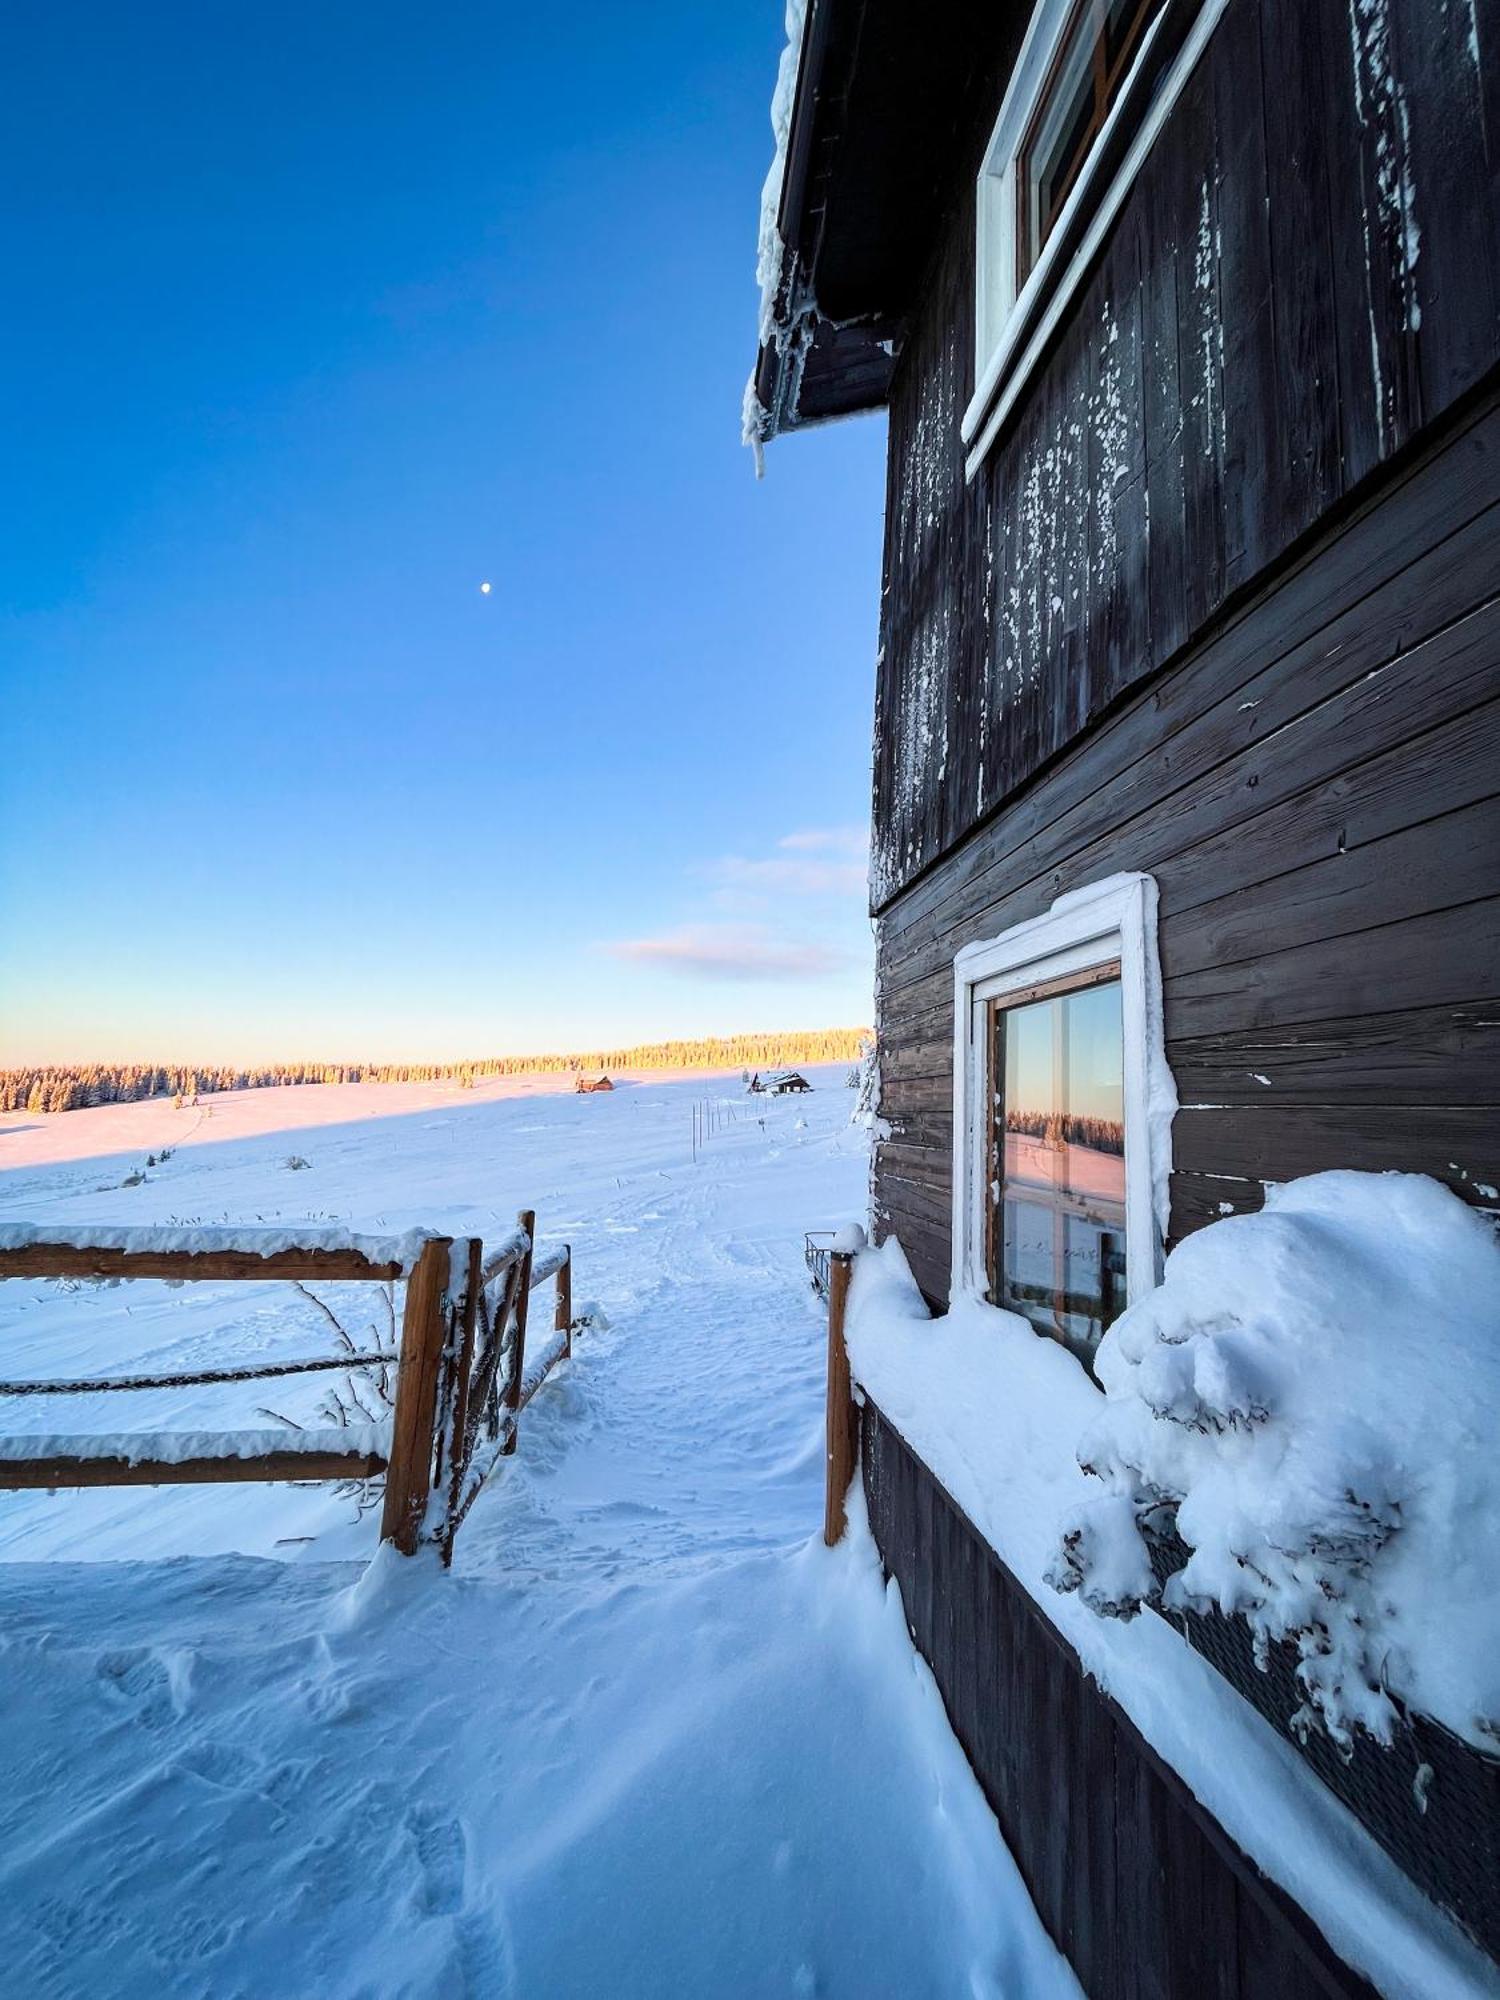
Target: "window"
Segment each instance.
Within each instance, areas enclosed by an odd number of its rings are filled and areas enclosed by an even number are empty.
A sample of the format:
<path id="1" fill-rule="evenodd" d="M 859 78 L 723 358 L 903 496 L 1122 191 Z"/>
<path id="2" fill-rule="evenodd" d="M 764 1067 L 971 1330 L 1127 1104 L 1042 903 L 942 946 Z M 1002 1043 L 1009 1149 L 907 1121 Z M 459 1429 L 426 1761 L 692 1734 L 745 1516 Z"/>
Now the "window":
<path id="1" fill-rule="evenodd" d="M 1017 1313 L 1088 1361 L 1103 1333 L 1129 1302 L 1159 1280 L 1175 1096 L 1164 1053 L 1155 932 L 1156 890 L 1150 877 L 1126 874 L 1063 898 L 1046 915 L 961 951 L 955 962 L 954 1287 Z"/>
<path id="2" fill-rule="evenodd" d="M 978 184 L 975 392 L 961 424 L 972 475 L 1049 343 L 1182 87 L 1203 53 L 1228 0 L 1037 0 L 981 170 Z"/>
<path id="3" fill-rule="evenodd" d="M 987 1232 L 988 1296 L 1088 1358 L 1125 1303 L 1126 1249 L 1123 1030 L 1119 964 L 1112 960 L 1097 968 L 987 1004 L 992 1089 L 989 1123 L 990 1203 Z"/>
<path id="4" fill-rule="evenodd" d="M 1016 244 L 1018 289 L 1029 275 L 1115 99 L 1148 19 L 1158 11 L 1163 0 L 1077 0 L 1018 151 L 1016 174 L 1018 209 Z"/>

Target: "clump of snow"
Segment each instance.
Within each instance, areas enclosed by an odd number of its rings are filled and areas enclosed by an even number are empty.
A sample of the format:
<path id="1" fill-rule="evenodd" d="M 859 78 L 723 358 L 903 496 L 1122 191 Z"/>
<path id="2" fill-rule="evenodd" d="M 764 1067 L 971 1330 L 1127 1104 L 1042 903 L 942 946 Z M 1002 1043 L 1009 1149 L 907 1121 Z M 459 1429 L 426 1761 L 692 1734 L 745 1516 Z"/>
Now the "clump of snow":
<path id="1" fill-rule="evenodd" d="M 0 1223 L 0 1250 L 22 1250 L 41 1245 L 61 1245 L 80 1250 L 112 1250 L 126 1253 L 159 1255 L 232 1253 L 271 1257 L 290 1250 L 356 1251 L 372 1264 L 396 1264 L 408 1271 L 437 1231 L 417 1226 L 395 1235 L 369 1235 L 338 1227 L 298 1223 L 282 1226 L 215 1226 L 166 1224 L 140 1227 L 74 1222 Z"/>
<path id="2" fill-rule="evenodd" d="M 1170 1256 L 1163 1285 L 1128 1310 L 1103 1339 L 1095 1366 L 1108 1401 L 1080 1444 L 1080 1463 L 1103 1483 L 1103 1496 L 1072 1510 L 1050 1581 L 1102 1612 L 1128 1618 L 1156 1596 L 1147 1543 L 1155 1527 L 1173 1522 L 1193 1554 L 1165 1590 L 1166 1607 L 1244 1617 L 1261 1652 L 1282 1639 L 1295 1642 L 1305 1699 L 1294 1725 L 1319 1725 L 1346 1748 L 1358 1729 L 1389 1742 L 1403 1705 L 1434 1718 L 1478 1748 L 1500 1752 L 1500 1465 L 1493 1443 L 1500 1403 L 1500 1250 L 1490 1225 L 1437 1183 L 1419 1176 L 1325 1173 L 1272 1190 L 1262 1213 L 1225 1218 L 1189 1238 Z"/>
<path id="3" fill-rule="evenodd" d="M 390 1452 L 391 1434 L 389 1423 L 316 1428 L 291 1425 L 230 1430 L 207 1429 L 76 1434 L 68 1433 L 31 1433 L 0 1436 L 0 1458 L 30 1463 L 53 1460 L 121 1460 L 132 1466 L 147 1462 L 178 1465 L 199 1459 L 257 1459 L 273 1453 L 350 1454 L 384 1457 Z"/>
<path id="4" fill-rule="evenodd" d="M 856 1074 L 856 1099 L 849 1122 L 866 1128 L 877 1139 L 889 1138 L 889 1126 L 880 1118 L 881 1080 L 878 1044 L 874 1034 L 867 1034 L 861 1038 Z"/>
<path id="5" fill-rule="evenodd" d="M 843 1226 L 834 1234 L 831 1248 L 834 1254 L 854 1255 L 866 1247 L 867 1239 L 865 1229 L 859 1223 L 851 1223 Z"/>

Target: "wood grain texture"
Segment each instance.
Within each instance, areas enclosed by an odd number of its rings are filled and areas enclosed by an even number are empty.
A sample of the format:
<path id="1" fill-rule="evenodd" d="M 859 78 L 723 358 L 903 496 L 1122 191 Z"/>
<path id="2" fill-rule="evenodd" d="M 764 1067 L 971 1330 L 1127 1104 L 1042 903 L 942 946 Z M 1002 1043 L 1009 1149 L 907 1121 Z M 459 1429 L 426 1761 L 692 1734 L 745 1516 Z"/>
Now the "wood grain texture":
<path id="1" fill-rule="evenodd" d="M 158 1486 L 204 1483 L 255 1483 L 360 1480 L 378 1475 L 387 1467 L 383 1456 L 363 1453 L 303 1453 L 285 1450 L 254 1457 L 206 1457 L 162 1462 L 109 1457 L 0 1460 L 0 1490 L 66 1490 L 110 1486 Z"/>
<path id="2" fill-rule="evenodd" d="M 381 1541 L 392 1543 L 403 1556 L 416 1553 L 433 1476 L 438 1380 L 448 1330 L 451 1303 L 448 1295 L 451 1240 L 437 1237 L 425 1246 L 407 1284 L 390 1456 L 383 1504 Z"/>
<path id="3" fill-rule="evenodd" d="M 1500 1173 L 1500 695 L 1500 394 L 1470 403 L 1349 515 L 1146 688 L 1133 693 L 879 917 L 877 1010 L 886 1137 L 877 1148 L 873 1195 L 877 1228 L 900 1236 L 928 1300 L 944 1303 L 951 1255 L 953 959 L 960 947 L 1043 912 L 1058 895 L 1125 869 L 1151 872 L 1159 886 L 1167 1054 L 1184 1108 L 1175 1127 L 1172 1240 L 1226 1212 L 1260 1206 L 1263 1182 L 1332 1166 L 1427 1171 L 1479 1206 Z"/>
<path id="4" fill-rule="evenodd" d="M 975 478 L 967 481 L 958 421 L 973 391 L 974 179 L 1005 84 L 1000 69 L 978 99 L 964 173 L 941 216 L 924 293 L 908 331 L 892 386 L 882 642 L 876 701 L 873 905 L 882 910 L 1261 580 L 1483 379 L 1500 358 L 1500 145 L 1492 89 L 1442 0 L 1231 0 L 1053 342 Z"/>
<path id="5" fill-rule="evenodd" d="M 0 1250 L 0 1277 L 100 1279 L 107 1278 L 238 1281 L 292 1280 L 303 1281 L 391 1281 L 405 1275 L 400 1263 L 370 1261 L 359 1251 L 293 1248 L 263 1256 L 253 1252 L 215 1250 L 193 1253 L 80 1248 L 66 1243 L 38 1244 Z"/>

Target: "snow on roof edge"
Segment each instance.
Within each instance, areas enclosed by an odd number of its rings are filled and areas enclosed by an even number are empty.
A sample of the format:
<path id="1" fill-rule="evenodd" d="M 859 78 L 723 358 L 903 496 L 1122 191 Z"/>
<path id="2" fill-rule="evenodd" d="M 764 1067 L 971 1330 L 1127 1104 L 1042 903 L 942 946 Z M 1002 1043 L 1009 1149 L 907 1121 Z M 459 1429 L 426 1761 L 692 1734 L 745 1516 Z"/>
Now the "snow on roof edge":
<path id="1" fill-rule="evenodd" d="M 785 17 L 786 43 L 781 53 L 770 110 L 774 144 L 772 158 L 761 192 L 756 274 L 760 291 L 759 344 L 742 403 L 742 441 L 755 451 L 757 476 L 763 473 L 762 450 L 770 418 L 759 398 L 756 383 L 760 349 L 779 344 L 775 310 L 786 250 L 779 229 L 779 211 L 784 187 L 792 117 L 805 37 L 809 0 L 786 0 Z"/>

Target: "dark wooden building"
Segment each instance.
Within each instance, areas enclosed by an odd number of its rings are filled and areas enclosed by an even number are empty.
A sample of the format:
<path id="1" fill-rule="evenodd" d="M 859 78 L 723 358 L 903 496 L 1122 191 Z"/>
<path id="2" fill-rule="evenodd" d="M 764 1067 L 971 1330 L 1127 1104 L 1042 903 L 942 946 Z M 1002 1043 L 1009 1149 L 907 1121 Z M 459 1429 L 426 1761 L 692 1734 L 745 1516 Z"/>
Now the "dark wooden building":
<path id="1" fill-rule="evenodd" d="M 1259 1207 L 1266 1184 L 1329 1168 L 1419 1170 L 1481 1207 L 1500 1204 L 1500 0 L 808 0 L 782 157 L 762 238 L 765 314 L 746 427 L 758 443 L 824 419 L 884 406 L 890 429 L 876 711 L 872 879 L 882 1120 L 872 1201 L 877 1231 L 898 1236 L 933 1310 L 969 1286 L 1088 1355 L 1115 1313 L 1157 1280 L 1165 1248 L 1219 1215 Z M 961 1734 L 1045 1914 L 1093 1993 L 1256 1994 L 1360 1991 L 1281 1892 L 1271 1890 L 1066 1659 L 1067 1649 L 877 1415 L 864 1444 L 876 1529 Z M 1109 1770 L 1026 1776 L 981 1711 L 968 1648 L 1024 1653 L 1008 1698 L 1018 1727 L 1042 1705 Z M 1098 1937 L 1101 1868 L 1122 1910 L 1146 1867 L 1159 1900 L 1213 1909 L 1234 1936 L 1233 1967 Z M 1074 1186 L 1047 1168 L 1060 1134 L 1092 1162 Z M 1494 1950 L 1500 1917 L 1460 1912 Z M 965 1595 L 962 1648 L 943 1590 Z"/>

